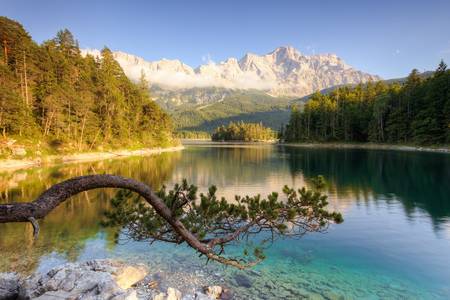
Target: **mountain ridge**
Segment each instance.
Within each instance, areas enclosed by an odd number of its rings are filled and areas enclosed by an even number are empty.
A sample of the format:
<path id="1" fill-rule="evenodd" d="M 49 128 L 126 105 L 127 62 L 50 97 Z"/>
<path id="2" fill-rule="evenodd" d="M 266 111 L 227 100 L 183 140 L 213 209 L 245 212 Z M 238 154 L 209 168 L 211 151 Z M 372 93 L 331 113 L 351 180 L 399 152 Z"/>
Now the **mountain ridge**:
<path id="1" fill-rule="evenodd" d="M 123 68 L 128 77 L 134 80 L 138 80 L 143 72 L 152 87 L 158 87 L 162 90 L 177 91 L 181 94 L 187 90 L 194 88 L 219 88 L 233 90 L 255 90 L 262 91 L 272 96 L 279 97 L 279 96 L 296 98 L 310 94 L 315 91 L 337 85 L 348 84 L 355 84 L 363 82 L 381 80 L 381 77 L 357 70 L 346 63 L 335 54 L 304 55 L 294 48 L 289 46 L 282 46 L 266 54 L 260 55 L 249 52 L 239 59 L 232 57 L 217 63 L 211 61 L 194 68 L 177 59 L 163 59 L 155 61 L 147 61 L 140 57 L 120 51 L 113 51 L 113 56 Z M 86 55 L 100 56 L 100 51 L 93 49 L 83 49 L 81 54 Z M 169 99 L 162 99 L 162 101 L 172 101 Z M 196 104 L 203 103 L 201 99 Z M 165 98 L 165 95 L 157 95 Z"/>

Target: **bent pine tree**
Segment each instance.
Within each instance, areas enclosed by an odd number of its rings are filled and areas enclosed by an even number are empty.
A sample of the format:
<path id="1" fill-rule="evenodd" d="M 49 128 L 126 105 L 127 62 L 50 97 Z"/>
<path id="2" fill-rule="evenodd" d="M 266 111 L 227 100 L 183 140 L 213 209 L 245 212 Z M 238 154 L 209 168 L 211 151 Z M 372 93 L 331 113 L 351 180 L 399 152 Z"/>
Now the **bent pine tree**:
<path id="1" fill-rule="evenodd" d="M 34 201 L 26 203 L 9 203 L 0 205 L 0 223 L 19 222 L 31 222 L 36 236 L 39 231 L 38 219 L 42 219 L 60 204 L 72 196 L 84 191 L 101 188 L 121 188 L 112 200 L 112 210 L 106 213 L 105 225 L 114 227 L 134 240 L 160 241 L 178 244 L 186 243 L 208 259 L 242 269 L 253 266 L 265 258 L 261 247 L 272 242 L 278 237 L 300 237 L 310 232 L 324 232 L 331 223 L 341 223 L 343 219 L 340 213 L 326 211 L 327 197 L 318 190 L 308 190 L 304 188 L 297 190 L 285 186 L 283 192 L 287 198 L 280 201 L 277 193 L 270 194 L 265 200 L 258 195 L 253 197 L 244 197 L 236 196 L 234 204 L 216 197 L 216 187 L 210 187 L 208 193 L 197 196 L 197 187 L 188 184 L 186 180 L 174 186 L 173 190 L 167 191 L 165 187 L 156 193 L 147 185 L 130 178 L 112 175 L 91 175 L 73 178 L 54 185 L 44 192 Z M 248 241 L 250 236 L 268 232 L 251 253 L 246 249 L 241 257 L 234 258 L 225 255 L 225 247 L 235 242 Z M 313 181 L 314 185 L 319 186 L 324 182 L 320 176 L 318 180 Z"/>

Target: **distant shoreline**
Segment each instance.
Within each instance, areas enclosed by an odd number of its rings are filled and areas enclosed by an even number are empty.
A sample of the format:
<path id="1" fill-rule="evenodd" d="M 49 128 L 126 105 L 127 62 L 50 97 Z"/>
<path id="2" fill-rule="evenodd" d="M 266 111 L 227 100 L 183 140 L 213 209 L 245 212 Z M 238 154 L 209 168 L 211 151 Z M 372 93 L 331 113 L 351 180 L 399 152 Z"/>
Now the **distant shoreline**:
<path id="1" fill-rule="evenodd" d="M 386 150 L 409 151 L 428 152 L 441 153 L 445 153 L 450 154 L 450 146 L 448 147 L 443 146 L 439 147 L 427 147 L 423 146 L 403 145 L 386 144 L 364 143 L 359 144 L 357 143 L 280 143 L 277 145 L 286 146 L 306 148 L 320 148 L 343 149 L 357 149 L 380 150 Z"/>
<path id="2" fill-rule="evenodd" d="M 217 146 L 224 145 L 222 146 L 233 145 L 274 145 L 294 147 L 304 148 L 339 149 L 356 149 L 379 150 L 413 151 L 423 152 L 444 153 L 450 154 L 450 146 L 441 146 L 431 147 L 408 145 L 382 144 L 370 143 L 279 143 L 275 141 L 260 141 L 256 142 L 234 141 L 213 141 L 209 140 L 187 139 L 182 140 L 182 145 L 212 145 Z"/>
<path id="3" fill-rule="evenodd" d="M 181 142 L 184 145 L 276 145 L 277 141 L 276 140 L 268 141 L 215 141 L 204 139 L 182 139 Z"/>
<path id="4" fill-rule="evenodd" d="M 34 167 L 38 167 L 59 164 L 66 164 L 80 162 L 100 161 L 101 160 L 135 156 L 145 156 L 163 153 L 164 152 L 170 152 L 183 150 L 185 148 L 182 146 L 177 146 L 165 148 L 146 148 L 135 150 L 116 150 L 97 152 L 88 152 L 63 155 L 53 155 L 45 157 L 39 157 L 31 159 L 4 159 L 0 160 L 0 171 L 12 171 Z"/>

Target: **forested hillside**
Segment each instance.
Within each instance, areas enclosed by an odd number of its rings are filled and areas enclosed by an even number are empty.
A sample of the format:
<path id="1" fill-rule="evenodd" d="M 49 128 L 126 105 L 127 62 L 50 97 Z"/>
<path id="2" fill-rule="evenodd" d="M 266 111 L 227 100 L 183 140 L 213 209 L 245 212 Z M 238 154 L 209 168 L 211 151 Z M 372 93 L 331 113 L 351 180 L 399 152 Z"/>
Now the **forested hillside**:
<path id="1" fill-rule="evenodd" d="M 76 40 L 67 29 L 59 31 L 55 38 L 46 41 L 39 45 L 33 41 L 22 25 L 5 17 L 0 17 L 0 41 L 2 48 L 0 55 L 0 132 L 3 142 L 2 150 L 4 155 L 8 150 L 5 145 L 11 144 L 13 140 L 40 151 L 78 151 L 94 149 L 101 147 L 140 146 L 150 147 L 170 144 L 172 139 L 172 124 L 169 116 L 154 103 L 148 94 L 147 83 L 143 80 L 138 84 L 131 83 L 120 66 L 113 58 L 110 49 L 104 48 L 99 59 L 95 59 L 91 56 L 82 57 Z"/>
<path id="2" fill-rule="evenodd" d="M 304 106 L 303 110 L 295 108 L 292 111 L 290 120 L 281 134 L 283 139 L 288 142 L 316 141 L 321 142 L 339 141 L 350 142 L 398 143 L 405 144 L 438 145 L 450 144 L 450 72 L 444 62 L 442 61 L 433 75 L 425 78 L 414 69 L 403 84 L 397 83 L 387 84 L 383 81 L 359 85 L 355 87 L 341 87 L 327 94 L 315 93 Z"/>
<path id="3" fill-rule="evenodd" d="M 283 98 L 276 98 L 262 93 L 237 91 L 230 95 L 225 97 L 222 101 L 205 105 L 189 106 L 182 106 L 171 112 L 170 113 L 178 130 L 197 131 L 202 131 L 213 132 L 218 126 L 226 125 L 231 122 L 238 122 L 257 123 L 262 122 L 264 126 L 270 127 L 273 129 L 278 130 L 282 124 L 287 122 L 289 118 L 289 106 L 290 100 Z"/>

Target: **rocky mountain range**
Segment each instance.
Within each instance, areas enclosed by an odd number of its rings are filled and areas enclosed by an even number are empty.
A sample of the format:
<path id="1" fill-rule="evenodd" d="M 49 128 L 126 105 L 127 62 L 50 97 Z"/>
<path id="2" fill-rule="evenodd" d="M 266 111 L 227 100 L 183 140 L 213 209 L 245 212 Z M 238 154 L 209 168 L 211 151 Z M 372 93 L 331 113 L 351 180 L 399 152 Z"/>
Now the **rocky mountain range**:
<path id="1" fill-rule="evenodd" d="M 304 55 L 294 48 L 289 46 L 277 48 L 268 54 L 262 55 L 247 53 L 239 60 L 233 57 L 219 63 L 211 62 L 201 65 L 195 69 L 179 60 L 172 60 L 164 59 L 157 61 L 147 61 L 140 57 L 118 51 L 112 53 L 130 79 L 138 80 L 143 72 L 150 83 L 153 95 L 161 104 L 168 103 L 175 106 L 188 103 L 197 104 L 213 103 L 222 100 L 235 90 L 242 90 L 262 92 L 275 97 L 299 98 L 323 89 L 338 85 L 349 84 L 380 80 L 380 77 L 359 71 L 348 65 L 340 58 L 334 54 Z M 84 55 L 89 54 L 96 56 L 101 55 L 99 50 L 86 49 L 81 51 Z"/>

